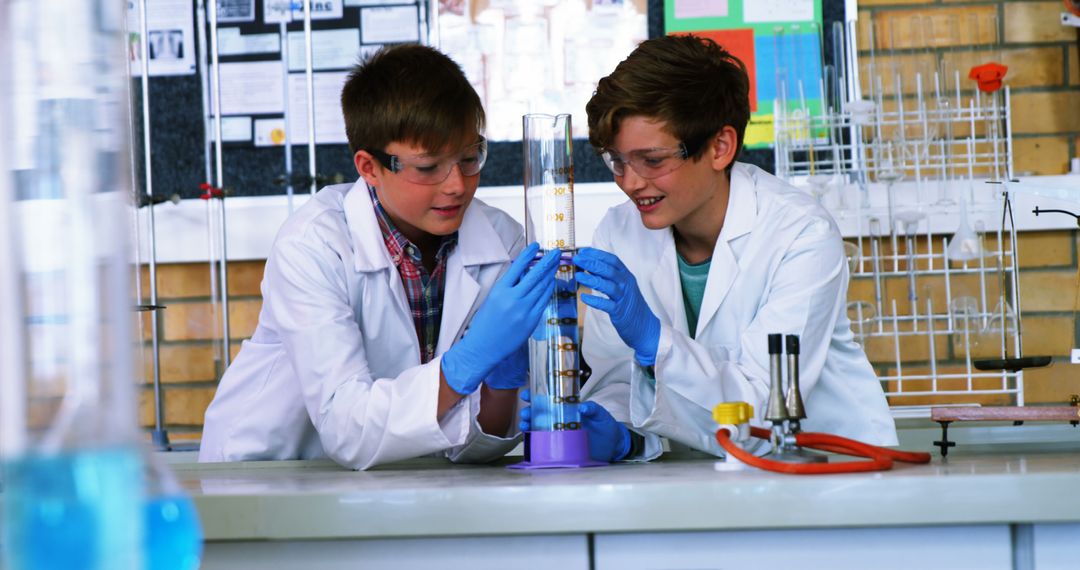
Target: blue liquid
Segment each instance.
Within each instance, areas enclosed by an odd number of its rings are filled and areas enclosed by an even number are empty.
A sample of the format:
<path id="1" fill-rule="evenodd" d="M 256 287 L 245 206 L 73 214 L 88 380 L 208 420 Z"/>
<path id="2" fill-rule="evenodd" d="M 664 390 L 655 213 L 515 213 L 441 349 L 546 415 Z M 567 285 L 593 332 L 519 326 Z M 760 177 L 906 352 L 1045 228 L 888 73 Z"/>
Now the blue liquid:
<path id="1" fill-rule="evenodd" d="M 582 428 L 578 406 L 580 401 L 578 312 L 577 307 L 577 285 L 572 258 L 573 252 L 565 251 L 560 260 L 560 269 L 556 275 L 556 290 L 549 301 L 548 306 L 541 321 L 529 339 L 530 359 L 530 379 L 532 415 L 531 431 L 553 431 L 576 430 Z"/>
<path id="2" fill-rule="evenodd" d="M 144 512 L 146 529 L 145 544 L 146 568 L 153 570 L 194 570 L 199 567 L 202 549 L 203 534 L 192 499 L 186 496 L 167 496 L 154 498 L 147 501 Z"/>
<path id="3" fill-rule="evenodd" d="M 50 456 L 31 456 L 6 464 L 3 522 L 4 563 L 11 570 L 140 570 L 142 561 L 141 551 L 142 523 L 140 512 L 143 499 L 143 472 L 141 459 L 136 449 L 104 449 Z"/>

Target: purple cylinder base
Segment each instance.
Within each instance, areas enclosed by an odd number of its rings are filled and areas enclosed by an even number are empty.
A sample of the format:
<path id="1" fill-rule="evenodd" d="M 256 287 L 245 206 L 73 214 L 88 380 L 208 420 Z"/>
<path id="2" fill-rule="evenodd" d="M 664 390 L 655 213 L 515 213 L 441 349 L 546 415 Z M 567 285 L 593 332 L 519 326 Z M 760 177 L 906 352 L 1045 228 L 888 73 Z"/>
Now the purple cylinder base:
<path id="1" fill-rule="evenodd" d="M 566 431 L 530 431 L 525 434 L 526 450 L 526 460 L 507 467 L 511 469 L 538 469 L 590 467 L 608 465 L 606 462 L 592 460 L 589 456 L 587 435 L 584 430 L 570 430 Z"/>

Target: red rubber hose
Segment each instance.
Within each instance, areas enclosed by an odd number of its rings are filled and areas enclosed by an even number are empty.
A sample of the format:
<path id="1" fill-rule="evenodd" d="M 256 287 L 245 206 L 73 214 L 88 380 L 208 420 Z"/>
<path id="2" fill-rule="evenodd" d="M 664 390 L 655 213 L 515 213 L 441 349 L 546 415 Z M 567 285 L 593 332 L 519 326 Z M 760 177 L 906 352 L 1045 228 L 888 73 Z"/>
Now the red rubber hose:
<path id="1" fill-rule="evenodd" d="M 835 435 L 818 433 L 801 433 L 796 435 L 796 443 L 801 446 L 836 453 L 867 458 L 867 461 L 856 461 L 837 463 L 789 463 L 758 457 L 742 449 L 730 440 L 730 435 L 726 429 L 718 429 L 716 435 L 716 439 L 723 449 L 738 460 L 755 467 L 771 471 L 795 474 L 823 474 L 877 471 L 891 469 L 894 460 L 912 463 L 926 463 L 930 461 L 930 454 L 919 452 L 907 452 L 887 449 Z M 769 439 L 772 433 L 765 428 L 751 427 L 751 435 L 763 439 Z"/>
<path id="2" fill-rule="evenodd" d="M 869 453 L 881 454 L 897 461 L 908 463 L 929 463 L 931 459 L 930 453 L 920 452 L 912 452 L 890 449 L 872 445 L 835 435 L 816 433 L 801 433 L 796 435 L 796 442 L 807 447 L 831 451 L 828 447 L 834 447 L 856 449 Z"/>
<path id="3" fill-rule="evenodd" d="M 724 429 L 718 429 L 716 435 L 717 441 L 729 454 L 744 463 L 761 469 L 778 472 L 794 474 L 826 474 L 860 472 L 888 470 L 892 465 L 892 459 L 884 455 L 877 454 L 873 455 L 866 461 L 856 461 L 837 463 L 789 463 L 758 457 L 742 449 L 730 440 L 728 431 Z"/>
<path id="4" fill-rule="evenodd" d="M 750 434 L 754 437 L 765 440 L 769 440 L 771 437 L 771 431 L 765 428 L 750 426 Z"/>
<path id="5" fill-rule="evenodd" d="M 862 449 L 869 449 L 876 453 L 885 455 L 896 461 L 911 463 L 929 463 L 931 459 L 931 454 L 923 452 L 910 452 L 890 449 L 885 447 L 875 446 L 840 436 L 810 432 L 797 434 L 796 439 L 797 444 L 824 451 L 847 454 L 846 449 L 852 446 L 866 446 Z M 750 431 L 752 436 L 767 440 L 771 438 L 771 433 L 768 429 L 751 426 Z M 800 440 L 800 436 L 809 436 L 827 435 L 833 441 L 814 440 L 813 438 Z M 863 452 L 859 456 L 866 456 Z"/>

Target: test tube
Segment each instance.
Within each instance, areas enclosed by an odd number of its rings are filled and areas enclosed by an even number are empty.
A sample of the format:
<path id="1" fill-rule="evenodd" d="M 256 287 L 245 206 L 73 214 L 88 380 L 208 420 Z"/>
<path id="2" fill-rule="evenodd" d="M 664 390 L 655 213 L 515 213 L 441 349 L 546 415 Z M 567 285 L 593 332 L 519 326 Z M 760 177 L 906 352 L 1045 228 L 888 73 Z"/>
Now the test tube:
<path id="1" fill-rule="evenodd" d="M 581 467 L 604 464 L 590 460 L 587 437 L 580 419 L 579 341 L 575 269 L 572 260 L 575 251 L 573 193 L 572 132 L 570 115 L 529 114 L 523 117 L 523 149 L 526 241 L 540 243 L 538 257 L 553 249 L 562 250 L 560 264 L 556 275 L 557 285 L 543 318 L 529 339 L 530 370 L 529 377 L 532 410 L 530 430 L 525 434 L 526 461 L 512 466 L 516 468 L 542 468 Z"/>

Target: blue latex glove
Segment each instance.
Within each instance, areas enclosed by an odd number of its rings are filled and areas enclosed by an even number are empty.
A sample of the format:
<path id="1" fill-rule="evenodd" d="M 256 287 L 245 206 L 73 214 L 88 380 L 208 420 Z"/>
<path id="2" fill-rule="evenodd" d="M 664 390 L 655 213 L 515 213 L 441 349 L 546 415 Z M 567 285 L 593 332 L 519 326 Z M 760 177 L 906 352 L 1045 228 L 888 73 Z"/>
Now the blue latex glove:
<path id="1" fill-rule="evenodd" d="M 526 342 L 495 366 L 484 382 L 491 388 L 502 390 L 518 389 L 524 387 L 528 381 L 528 343 Z"/>
<path id="2" fill-rule="evenodd" d="M 466 336 L 453 346 L 442 356 L 441 371 L 448 385 L 457 393 L 467 395 L 475 391 L 497 365 L 521 347 L 538 323 L 555 289 L 555 272 L 557 268 L 560 250 L 552 249 L 529 270 L 529 266 L 540 247 L 534 242 L 524 249 L 512 263 L 506 273 L 495 283 L 487 297 L 472 319 Z"/>
<path id="3" fill-rule="evenodd" d="M 651 310 L 641 294 L 634 276 L 614 254 L 592 248 L 582 248 L 574 258 L 574 263 L 586 272 L 577 274 L 577 282 L 607 296 L 606 298 L 588 294 L 581 294 L 582 303 L 607 313 L 620 338 L 635 351 L 635 358 L 643 367 L 655 364 L 661 328 L 659 320 Z"/>
<path id="4" fill-rule="evenodd" d="M 614 419 L 604 407 L 594 402 L 588 401 L 579 405 L 578 410 L 588 437 L 590 456 L 593 460 L 610 462 L 622 459 L 629 453 L 631 444 L 629 429 Z M 518 428 L 523 432 L 533 429 L 549 429 L 550 417 L 547 405 L 538 400 L 520 411 L 521 421 Z M 528 403 L 531 399 L 530 393 L 527 389 L 522 391 L 521 398 Z M 533 408 L 536 408 L 536 414 L 534 423 Z"/>
<path id="5" fill-rule="evenodd" d="M 630 451 L 631 442 L 629 430 L 621 423 L 615 420 L 611 414 L 602 406 L 594 402 L 588 401 L 578 405 L 583 424 L 588 434 L 590 455 L 594 460 L 611 462 L 624 458 Z"/>

